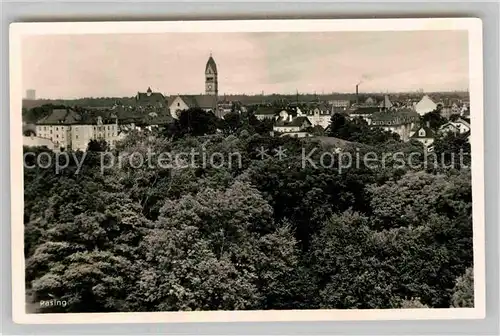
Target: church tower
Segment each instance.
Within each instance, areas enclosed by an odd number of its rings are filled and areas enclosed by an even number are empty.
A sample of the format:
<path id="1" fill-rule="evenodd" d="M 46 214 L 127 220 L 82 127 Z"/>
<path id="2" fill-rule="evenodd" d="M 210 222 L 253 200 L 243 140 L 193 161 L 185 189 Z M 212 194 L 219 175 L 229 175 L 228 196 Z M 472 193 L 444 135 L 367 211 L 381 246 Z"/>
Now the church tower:
<path id="1" fill-rule="evenodd" d="M 207 62 L 205 70 L 205 94 L 217 96 L 218 92 L 218 80 L 217 67 L 215 62 L 212 56 L 212 54 L 210 54 L 210 56 Z"/>

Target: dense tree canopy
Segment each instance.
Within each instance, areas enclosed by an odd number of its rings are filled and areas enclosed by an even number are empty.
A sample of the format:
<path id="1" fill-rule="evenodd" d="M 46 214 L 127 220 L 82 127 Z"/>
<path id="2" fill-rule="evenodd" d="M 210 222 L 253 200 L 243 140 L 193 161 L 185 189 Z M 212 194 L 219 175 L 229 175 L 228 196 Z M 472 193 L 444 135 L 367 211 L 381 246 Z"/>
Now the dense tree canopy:
<path id="1" fill-rule="evenodd" d="M 392 308 L 461 307 L 473 305 L 472 258 L 472 212 L 470 168 L 454 165 L 431 169 L 400 164 L 391 154 L 400 153 L 403 160 L 416 153 L 422 157 L 425 148 L 418 142 L 403 143 L 393 134 L 369 128 L 361 119 L 352 121 L 339 114 L 333 115 L 330 135 L 353 142 L 342 147 L 317 140 L 269 136 L 269 125 L 246 113 L 229 113 L 222 121 L 209 112 L 189 110 L 182 113 L 173 128 L 161 134 L 132 132 L 112 150 L 102 143 L 92 142 L 86 152 L 68 152 L 70 165 L 61 171 L 37 166 L 36 158 L 42 153 L 53 162 L 58 157 L 47 149 L 25 148 L 27 167 L 24 172 L 25 196 L 25 245 L 27 289 L 38 299 L 57 298 L 68 302 L 67 306 L 49 307 L 45 311 L 89 312 L 183 310 L 358 308 Z M 435 153 L 449 155 L 470 148 L 467 139 L 448 136 L 436 140 Z M 348 165 L 339 156 L 365 155 L 370 152 L 379 156 L 391 152 L 384 164 L 369 165 L 362 161 Z M 137 165 L 132 158 L 143 157 L 142 165 Z M 304 164 L 304 152 L 309 154 L 310 163 Z M 162 165 L 160 153 L 168 154 Z"/>

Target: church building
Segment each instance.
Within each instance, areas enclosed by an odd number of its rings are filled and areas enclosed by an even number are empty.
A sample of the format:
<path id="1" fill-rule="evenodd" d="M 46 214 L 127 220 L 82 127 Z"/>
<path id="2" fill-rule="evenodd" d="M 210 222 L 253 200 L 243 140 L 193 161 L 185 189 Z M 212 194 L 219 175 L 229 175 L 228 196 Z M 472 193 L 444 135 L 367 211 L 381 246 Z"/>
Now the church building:
<path id="1" fill-rule="evenodd" d="M 205 66 L 205 95 L 181 95 L 173 96 L 169 103 L 170 114 L 173 118 L 177 119 L 182 111 L 191 108 L 200 108 L 206 111 L 211 111 L 218 115 L 217 111 L 218 91 L 218 75 L 217 66 L 214 59 L 211 54 Z"/>

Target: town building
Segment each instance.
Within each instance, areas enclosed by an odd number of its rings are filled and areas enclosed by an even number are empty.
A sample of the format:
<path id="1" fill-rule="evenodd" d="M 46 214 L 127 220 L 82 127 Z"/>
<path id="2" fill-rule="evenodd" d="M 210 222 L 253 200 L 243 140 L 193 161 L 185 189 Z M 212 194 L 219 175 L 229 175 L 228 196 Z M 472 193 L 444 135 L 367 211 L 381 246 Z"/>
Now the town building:
<path id="1" fill-rule="evenodd" d="M 49 139 L 44 138 L 35 136 L 33 135 L 29 135 L 31 136 L 23 136 L 23 146 L 34 147 L 44 147 L 48 149 L 53 151 L 57 151 L 59 150 L 54 143 Z"/>
<path id="2" fill-rule="evenodd" d="M 372 113 L 370 126 L 377 127 L 382 129 L 388 131 L 395 133 L 399 135 L 402 141 L 408 141 L 411 135 L 411 131 L 419 121 L 419 117 L 417 113 L 409 109 L 402 109 L 398 110 L 386 111 Z"/>
<path id="3" fill-rule="evenodd" d="M 442 134 L 448 133 L 450 132 L 456 134 L 463 134 L 469 132 L 471 128 L 469 122 L 464 119 L 460 117 L 453 121 L 449 121 L 441 126 L 438 131 Z"/>
<path id="4" fill-rule="evenodd" d="M 55 109 L 47 116 L 36 123 L 36 131 L 37 137 L 47 139 L 53 142 L 55 150 L 80 150 L 85 151 L 90 140 L 105 140 L 112 149 L 118 140 L 123 136 L 119 134 L 118 119 L 108 114 L 85 113 L 81 114 L 70 108 L 65 109 Z"/>
<path id="5" fill-rule="evenodd" d="M 319 104 L 310 108 L 305 114 L 297 107 L 298 116 L 307 116 L 308 120 L 311 122 L 312 126 L 320 126 L 325 129 L 329 126 L 331 121 L 331 117 L 335 108 L 344 110 L 342 107 L 329 106 L 325 104 Z"/>
<path id="6" fill-rule="evenodd" d="M 416 140 L 420 142 L 428 149 L 431 147 L 435 140 L 435 133 L 430 127 L 428 122 L 426 125 L 421 125 L 411 137 L 411 139 Z"/>
<path id="7" fill-rule="evenodd" d="M 259 120 L 270 119 L 274 119 L 275 117 L 279 112 L 279 110 L 273 107 L 265 106 L 259 106 L 254 112 L 254 116 Z"/>
<path id="8" fill-rule="evenodd" d="M 334 107 L 348 108 L 351 106 L 351 101 L 347 96 L 345 97 L 340 96 L 338 97 L 337 97 L 328 101 L 328 104 Z"/>
<path id="9" fill-rule="evenodd" d="M 296 116 L 296 114 L 290 111 L 282 110 L 280 113 L 273 126 L 273 132 L 277 135 L 281 136 L 304 137 L 308 137 L 313 136 L 306 130 L 312 126 L 312 124 L 306 116 Z"/>
<path id="10" fill-rule="evenodd" d="M 437 105 L 428 95 L 424 95 L 419 102 L 415 104 L 414 108 L 417 113 L 422 116 L 437 109 Z"/>
<path id="11" fill-rule="evenodd" d="M 393 107 L 393 104 L 389 98 L 388 94 L 387 96 L 386 94 L 383 99 L 379 104 L 379 107 L 383 109 L 389 109 Z"/>
<path id="12" fill-rule="evenodd" d="M 374 106 L 361 106 L 355 108 L 348 111 L 348 114 L 351 119 L 357 118 L 361 118 L 363 119 L 370 125 L 372 121 L 372 117 L 374 113 L 380 112 L 382 111 L 380 107 Z"/>
<path id="13" fill-rule="evenodd" d="M 162 93 L 158 92 L 153 92 L 149 86 L 146 92 L 138 92 L 135 98 L 135 102 L 136 106 L 140 109 L 151 110 L 162 110 L 166 109 L 167 102 L 166 98 Z"/>
<path id="14" fill-rule="evenodd" d="M 169 104 L 169 109 L 170 113 L 173 118 L 178 119 L 181 112 L 188 109 L 193 108 L 199 108 L 205 111 L 210 111 L 215 112 L 217 109 L 217 97 L 212 95 L 178 95 L 173 98 Z"/>
<path id="15" fill-rule="evenodd" d="M 222 113 L 219 113 L 220 109 L 218 107 L 218 72 L 216 63 L 211 53 L 210 56 L 206 64 L 204 73 L 205 75 L 205 95 L 178 95 L 171 98 L 168 106 L 170 114 L 173 118 L 177 119 L 182 111 L 191 108 L 199 108 L 205 111 L 211 111 L 215 114 L 220 116 L 228 111 L 223 109 L 222 108 Z"/>

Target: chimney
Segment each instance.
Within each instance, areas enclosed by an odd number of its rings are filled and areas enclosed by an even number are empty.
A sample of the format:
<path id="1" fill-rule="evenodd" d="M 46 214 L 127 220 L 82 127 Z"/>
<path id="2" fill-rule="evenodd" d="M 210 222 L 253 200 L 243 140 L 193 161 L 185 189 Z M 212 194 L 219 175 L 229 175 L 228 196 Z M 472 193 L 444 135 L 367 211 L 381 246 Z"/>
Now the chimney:
<path id="1" fill-rule="evenodd" d="M 426 123 L 426 127 L 429 128 L 430 128 L 430 121 L 427 121 Z"/>
<path id="2" fill-rule="evenodd" d="M 356 103 L 358 106 L 359 102 L 358 93 L 358 88 L 359 84 L 356 84 L 356 93 L 355 91 L 356 97 Z"/>

